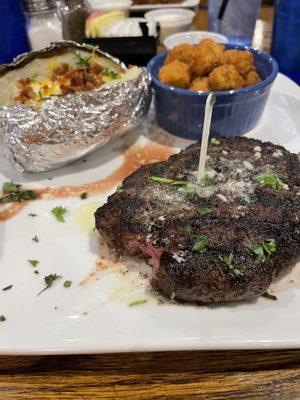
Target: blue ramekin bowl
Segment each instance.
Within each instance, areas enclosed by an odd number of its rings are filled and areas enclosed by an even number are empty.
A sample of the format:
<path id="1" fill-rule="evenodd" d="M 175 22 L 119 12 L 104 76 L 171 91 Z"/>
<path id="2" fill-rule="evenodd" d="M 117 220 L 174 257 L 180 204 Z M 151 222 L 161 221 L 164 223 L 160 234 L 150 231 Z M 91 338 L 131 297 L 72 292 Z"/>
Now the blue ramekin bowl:
<path id="1" fill-rule="evenodd" d="M 278 66 L 276 61 L 268 54 L 248 47 L 226 44 L 224 48 L 229 49 L 248 50 L 254 55 L 254 63 L 258 73 L 262 81 L 255 85 L 240 89 L 228 91 L 215 91 L 216 101 L 213 111 L 211 130 L 212 135 L 236 136 L 243 134 L 255 127 L 259 121 L 264 110 L 270 91 L 272 85 L 278 73 Z M 168 52 L 166 51 L 156 56 L 148 63 L 147 68 L 152 78 L 152 83 L 155 93 L 154 97 L 156 118 L 160 126 L 167 131 L 173 134 L 190 139 L 198 140 L 201 136 L 204 116 L 205 103 L 209 92 L 199 92 L 180 89 L 164 84 L 157 79 L 158 71 L 163 64 Z"/>

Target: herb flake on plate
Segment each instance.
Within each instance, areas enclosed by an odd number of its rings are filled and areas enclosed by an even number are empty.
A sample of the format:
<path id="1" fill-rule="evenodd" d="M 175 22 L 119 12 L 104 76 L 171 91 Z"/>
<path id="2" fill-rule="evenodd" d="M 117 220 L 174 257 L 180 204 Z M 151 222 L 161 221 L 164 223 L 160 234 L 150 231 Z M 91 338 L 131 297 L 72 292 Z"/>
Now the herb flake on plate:
<path id="1" fill-rule="evenodd" d="M 129 307 L 133 307 L 141 305 L 147 303 L 147 300 L 145 299 L 141 300 L 139 300 L 131 302 L 129 305 Z"/>
<path id="2" fill-rule="evenodd" d="M 69 288 L 72 284 L 72 281 L 68 280 L 66 280 L 63 285 L 65 288 Z"/>
<path id="3" fill-rule="evenodd" d="M 67 208 L 64 208 L 60 206 L 57 206 L 51 210 L 51 212 L 56 218 L 59 222 L 65 222 L 64 214 L 65 215 L 67 211 Z"/>
<path id="4" fill-rule="evenodd" d="M 8 286 L 7 286 L 2 289 L 2 291 L 6 291 L 11 289 L 13 286 L 13 284 L 12 284 Z"/>
<path id="5" fill-rule="evenodd" d="M 37 242 L 38 244 L 39 241 L 39 239 L 36 234 L 32 239 L 32 241 Z"/>
<path id="6" fill-rule="evenodd" d="M 21 190 L 22 185 L 14 182 L 5 182 L 2 188 L 3 194 L 4 195 L 0 197 L 0 203 L 21 202 L 36 199 L 39 195 L 35 192 L 31 190 Z"/>
<path id="7" fill-rule="evenodd" d="M 270 300 L 276 301 L 277 300 L 278 300 L 276 296 L 271 294 L 270 293 L 266 291 L 267 292 L 265 292 L 260 296 L 263 297 L 264 297 Z"/>
<path id="8" fill-rule="evenodd" d="M 56 274 L 50 274 L 46 276 L 45 275 L 44 280 L 46 285 L 45 288 L 40 291 L 37 295 L 38 296 L 43 292 L 51 287 L 56 280 L 61 278 L 62 277 Z"/>
<path id="9" fill-rule="evenodd" d="M 16 192 L 19 191 L 22 185 L 12 181 L 10 182 L 6 182 L 4 183 L 2 188 L 3 192 L 8 193 L 12 192 Z"/>
<path id="10" fill-rule="evenodd" d="M 34 267 L 36 267 L 39 263 L 39 261 L 38 260 L 30 259 L 27 261 Z"/>
<path id="11" fill-rule="evenodd" d="M 6 320 L 6 318 L 3 314 L 1 315 L 0 316 L 0 321 L 2 322 Z"/>

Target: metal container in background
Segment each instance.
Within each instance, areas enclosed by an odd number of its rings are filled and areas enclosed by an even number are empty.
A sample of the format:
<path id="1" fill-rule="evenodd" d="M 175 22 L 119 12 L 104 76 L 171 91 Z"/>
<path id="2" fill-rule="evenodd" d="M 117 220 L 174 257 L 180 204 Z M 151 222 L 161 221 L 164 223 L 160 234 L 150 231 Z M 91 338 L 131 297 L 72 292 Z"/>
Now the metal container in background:
<path id="1" fill-rule="evenodd" d="M 54 0 L 23 0 L 27 18 L 27 28 L 28 36 L 32 50 L 36 51 L 49 46 L 53 42 L 62 40 L 62 29 L 61 22 L 58 16 L 56 1 Z"/>
<path id="2" fill-rule="evenodd" d="M 274 20 L 272 40 L 271 53 L 278 63 L 280 71 L 288 76 L 299 84 L 300 84 L 300 0 L 290 0 L 286 1 L 282 0 L 276 0 L 275 3 Z"/>
<path id="3" fill-rule="evenodd" d="M 86 0 L 62 0 L 61 2 L 60 15 L 61 13 L 63 32 L 63 38 L 66 40 L 70 40 L 74 41 L 78 43 L 82 43 L 85 36 L 85 23 L 87 18 L 91 11 L 89 4 Z"/>

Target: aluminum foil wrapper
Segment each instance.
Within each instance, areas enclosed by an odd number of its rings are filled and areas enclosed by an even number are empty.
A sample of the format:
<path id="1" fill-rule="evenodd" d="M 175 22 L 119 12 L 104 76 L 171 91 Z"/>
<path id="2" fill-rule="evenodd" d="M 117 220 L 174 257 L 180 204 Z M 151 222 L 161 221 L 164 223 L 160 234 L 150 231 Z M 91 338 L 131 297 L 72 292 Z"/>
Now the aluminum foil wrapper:
<path id="1" fill-rule="evenodd" d="M 141 67 L 139 76 L 135 79 L 113 84 L 108 87 L 102 87 L 95 90 L 62 96 L 43 102 L 39 110 L 29 106 L 20 105 L 0 108 L 0 140 L 5 146 L 9 157 L 21 171 L 40 172 L 54 169 L 82 157 L 103 146 L 108 142 L 122 135 L 139 124 L 146 117 L 151 101 L 151 80 L 145 69 Z M 8 70 L 21 67 L 27 64 L 39 54 L 46 53 L 45 55 L 61 53 L 71 47 L 75 49 L 93 51 L 93 47 L 86 45 L 80 45 L 73 42 L 66 41 L 54 44 L 50 47 L 39 52 L 31 52 L 18 57 L 13 64 L 0 67 L 0 77 Z M 97 55 L 106 57 L 119 64 L 123 68 L 127 68 L 118 60 L 98 50 Z"/>

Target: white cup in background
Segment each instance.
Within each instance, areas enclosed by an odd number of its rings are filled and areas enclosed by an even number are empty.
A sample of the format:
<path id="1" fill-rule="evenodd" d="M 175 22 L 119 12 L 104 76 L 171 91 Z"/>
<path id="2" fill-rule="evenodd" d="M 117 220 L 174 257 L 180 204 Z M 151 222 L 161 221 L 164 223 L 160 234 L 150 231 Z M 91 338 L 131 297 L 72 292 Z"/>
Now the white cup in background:
<path id="1" fill-rule="evenodd" d="M 193 45 L 197 44 L 203 39 L 209 38 L 214 40 L 215 42 L 223 44 L 228 43 L 228 39 L 223 35 L 214 32 L 202 31 L 189 31 L 185 32 L 178 33 L 171 35 L 164 40 L 164 45 L 167 49 L 171 49 L 176 46 L 185 43 Z"/>
<path id="2" fill-rule="evenodd" d="M 160 43 L 163 43 L 165 39 L 172 34 L 185 31 L 189 29 L 195 15 L 195 12 L 191 10 L 178 8 L 171 8 L 167 9 L 161 9 L 150 11 L 145 14 L 145 18 L 150 21 L 155 21 L 160 27 Z"/>

